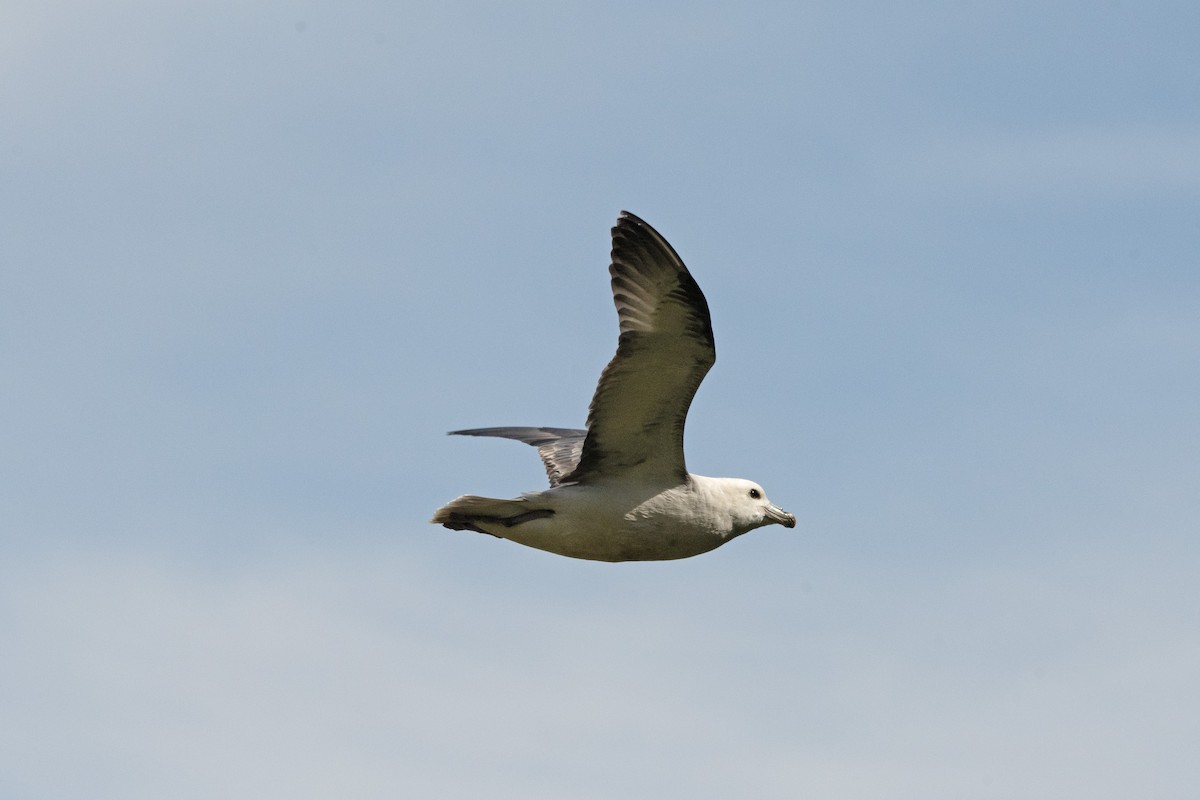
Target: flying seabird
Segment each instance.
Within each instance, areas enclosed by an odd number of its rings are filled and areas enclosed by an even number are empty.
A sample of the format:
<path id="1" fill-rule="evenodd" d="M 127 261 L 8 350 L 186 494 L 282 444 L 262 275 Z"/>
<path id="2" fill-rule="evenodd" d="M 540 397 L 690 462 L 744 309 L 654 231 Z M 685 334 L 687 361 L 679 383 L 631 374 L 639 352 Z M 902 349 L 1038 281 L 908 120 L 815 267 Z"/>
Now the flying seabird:
<path id="1" fill-rule="evenodd" d="M 708 305 L 700 289 L 671 245 L 645 221 L 623 211 L 612 231 L 611 286 L 620 329 L 618 351 L 602 373 L 589 409 L 586 429 L 539 427 L 498 427 L 451 431 L 452 435 L 502 437 L 535 446 L 549 476 L 550 489 L 507 500 L 464 495 L 438 509 L 431 521 L 450 529 L 485 533 L 562 556 L 613 562 L 679 559 L 705 553 L 755 528 L 774 523 L 794 528 L 796 517 L 771 503 L 760 485 L 744 479 L 706 477 L 687 473 L 684 457 L 684 424 L 693 395 L 716 359 Z"/>

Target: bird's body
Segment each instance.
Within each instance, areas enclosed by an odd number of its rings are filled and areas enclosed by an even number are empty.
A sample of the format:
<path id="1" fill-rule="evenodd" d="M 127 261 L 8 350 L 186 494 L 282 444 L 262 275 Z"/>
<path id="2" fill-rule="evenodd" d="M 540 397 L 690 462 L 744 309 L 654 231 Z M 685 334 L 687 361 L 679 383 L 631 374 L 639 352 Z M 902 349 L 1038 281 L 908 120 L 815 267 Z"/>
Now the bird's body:
<path id="1" fill-rule="evenodd" d="M 707 552 L 764 523 L 750 508 L 747 514 L 734 516 L 727 501 L 732 494 L 749 496 L 750 482 L 690 475 L 686 481 L 672 486 L 659 486 L 619 480 L 590 485 L 561 485 L 539 492 L 526 493 L 514 501 L 466 496 L 449 505 L 455 509 L 436 521 L 450 527 L 488 533 L 527 546 L 570 557 L 604 561 L 639 561 L 681 559 Z M 788 522 L 782 515 L 775 521 Z"/>
<path id="2" fill-rule="evenodd" d="M 706 299 L 673 249 L 654 229 L 633 215 L 623 212 L 613 232 L 612 286 L 621 329 L 617 354 L 603 372 L 590 407 L 587 429 L 535 428 L 486 428 L 452 432 L 456 434 L 510 438 L 538 447 L 552 487 L 511 500 L 463 496 L 438 509 L 432 521 L 451 529 L 486 533 L 563 556 L 604 561 L 680 559 L 707 552 L 754 528 L 775 522 L 793 528 L 796 518 L 769 502 L 759 485 L 736 478 L 709 478 L 687 473 L 683 456 L 683 428 L 691 398 L 716 357 Z"/>

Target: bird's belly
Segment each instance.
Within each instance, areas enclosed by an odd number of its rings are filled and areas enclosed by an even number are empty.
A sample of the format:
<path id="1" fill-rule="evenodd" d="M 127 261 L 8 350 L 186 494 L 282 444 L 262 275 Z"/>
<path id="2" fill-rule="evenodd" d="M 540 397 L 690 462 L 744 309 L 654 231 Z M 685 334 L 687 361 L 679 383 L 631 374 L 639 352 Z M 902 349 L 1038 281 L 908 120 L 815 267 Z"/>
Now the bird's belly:
<path id="1" fill-rule="evenodd" d="M 581 507 L 577 508 L 568 504 L 557 509 L 553 516 L 535 519 L 509 527 L 489 526 L 488 532 L 523 545 L 569 557 L 610 562 L 668 560 L 684 558 L 710 551 L 729 540 L 710 530 L 703 530 L 680 521 L 640 517 L 623 509 L 616 510 Z"/>

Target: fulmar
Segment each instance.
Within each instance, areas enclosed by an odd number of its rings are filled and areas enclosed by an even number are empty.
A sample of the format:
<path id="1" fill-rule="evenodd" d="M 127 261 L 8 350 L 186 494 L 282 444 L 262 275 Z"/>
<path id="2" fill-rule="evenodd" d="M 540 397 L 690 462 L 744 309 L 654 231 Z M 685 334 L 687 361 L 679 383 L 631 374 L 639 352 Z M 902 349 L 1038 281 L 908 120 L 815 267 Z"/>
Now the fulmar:
<path id="1" fill-rule="evenodd" d="M 542 427 L 496 427 L 451 431 L 451 435 L 502 437 L 535 446 L 549 476 L 550 488 L 508 500 L 464 495 L 437 509 L 431 521 L 450 529 L 484 533 L 563 556 L 611 562 L 681 559 L 708 552 L 749 531 L 773 523 L 794 528 L 796 517 L 770 502 L 760 485 L 745 479 L 705 477 L 688 473 L 684 458 L 684 429 L 687 412 L 697 389 L 716 359 L 709 309 L 703 293 L 671 245 L 648 224 L 629 212 L 622 212 L 612 230 L 611 289 L 619 320 L 618 351 L 603 371 L 589 408 L 586 429 Z"/>

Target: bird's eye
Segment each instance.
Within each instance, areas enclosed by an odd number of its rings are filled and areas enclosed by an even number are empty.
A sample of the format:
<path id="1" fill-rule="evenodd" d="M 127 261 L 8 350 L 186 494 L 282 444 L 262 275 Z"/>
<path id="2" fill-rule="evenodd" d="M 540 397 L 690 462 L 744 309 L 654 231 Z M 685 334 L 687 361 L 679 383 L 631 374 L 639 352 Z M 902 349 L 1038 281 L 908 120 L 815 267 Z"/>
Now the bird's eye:
<path id="1" fill-rule="evenodd" d="M 749 489 L 749 496 L 753 499 L 760 499 L 761 495 L 760 491 L 756 488 Z"/>

